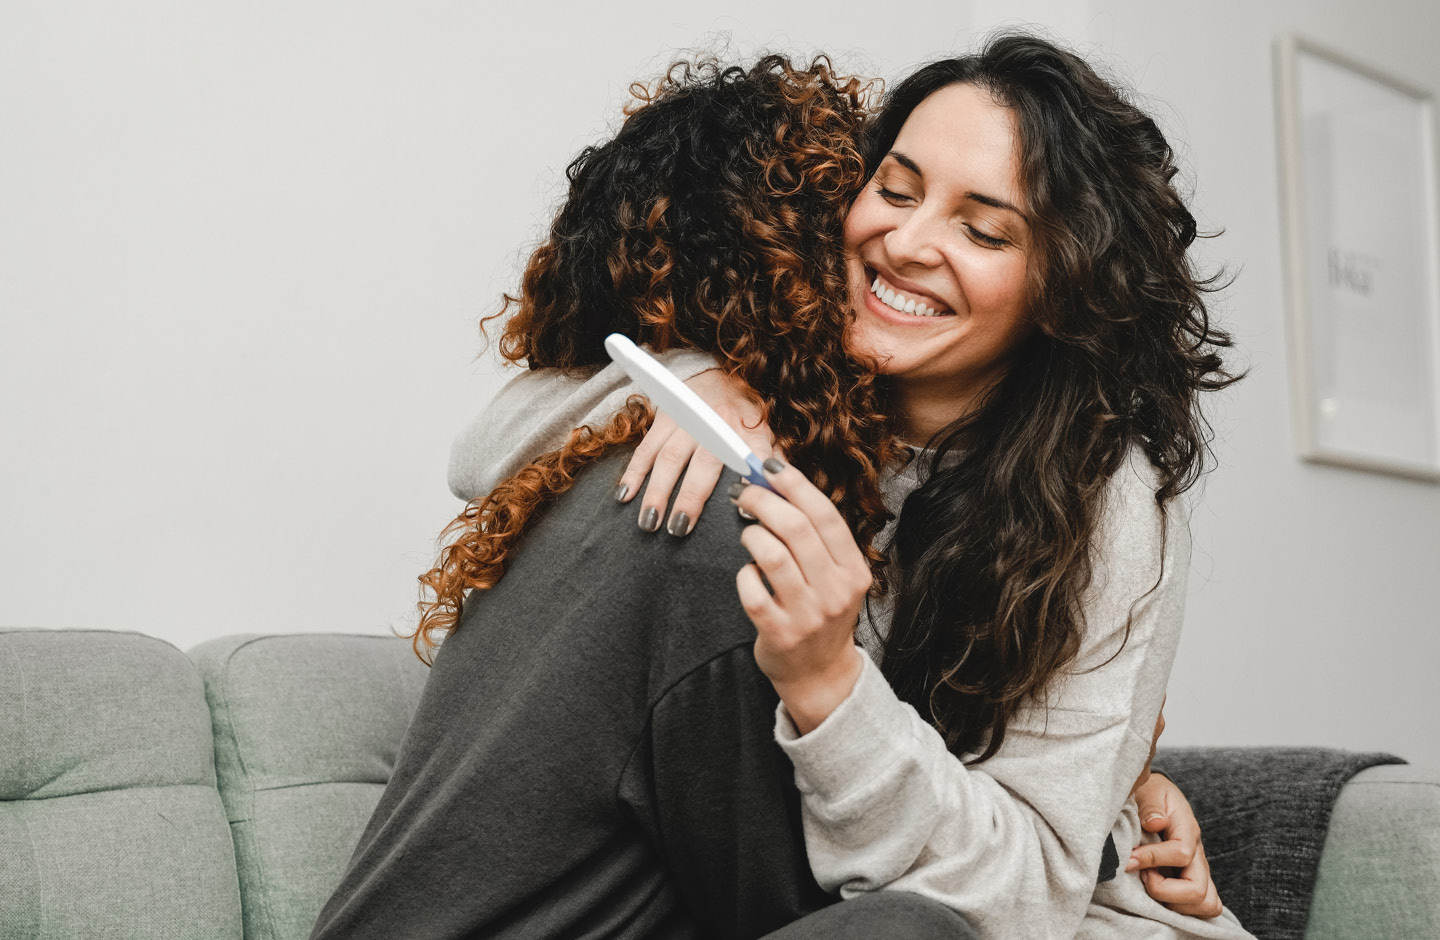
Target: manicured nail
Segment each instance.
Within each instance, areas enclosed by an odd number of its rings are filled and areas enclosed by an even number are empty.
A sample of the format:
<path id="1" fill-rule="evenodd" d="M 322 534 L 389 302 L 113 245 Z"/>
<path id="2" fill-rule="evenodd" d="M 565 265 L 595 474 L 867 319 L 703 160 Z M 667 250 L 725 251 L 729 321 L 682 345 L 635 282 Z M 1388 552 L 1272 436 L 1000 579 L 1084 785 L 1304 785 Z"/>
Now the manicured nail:
<path id="1" fill-rule="evenodd" d="M 623 501 L 629 493 L 629 484 L 621 482 L 614 491 L 613 495 L 614 501 Z"/>
<path id="2" fill-rule="evenodd" d="M 654 532 L 658 530 L 660 523 L 660 518 L 658 509 L 654 507 L 647 507 L 641 515 L 639 521 L 639 527 L 646 532 Z"/>
<path id="3" fill-rule="evenodd" d="M 730 485 L 727 491 L 727 495 L 732 501 L 737 499 L 744 491 L 746 483 L 741 482 L 737 482 Z"/>
<path id="4" fill-rule="evenodd" d="M 1132 856 L 1127 862 L 1125 868 L 1125 872 L 1130 872 L 1139 868 L 1139 861 Z"/>
<path id="5" fill-rule="evenodd" d="M 690 519 L 687 513 L 682 511 L 672 514 L 667 525 L 667 531 L 670 535 L 679 537 L 689 533 L 691 526 Z"/>
<path id="6" fill-rule="evenodd" d="M 784 461 L 777 457 L 772 456 L 766 459 L 762 465 L 766 471 L 773 474 L 782 472 L 786 467 Z"/>

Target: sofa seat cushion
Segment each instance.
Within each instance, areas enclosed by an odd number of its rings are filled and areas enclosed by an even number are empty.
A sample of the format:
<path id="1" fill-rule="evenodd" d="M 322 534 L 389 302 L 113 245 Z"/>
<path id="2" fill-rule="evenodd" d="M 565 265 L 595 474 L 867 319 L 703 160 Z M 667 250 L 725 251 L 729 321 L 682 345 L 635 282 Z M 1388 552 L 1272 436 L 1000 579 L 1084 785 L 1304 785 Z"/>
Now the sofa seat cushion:
<path id="1" fill-rule="evenodd" d="M 307 936 L 322 905 L 333 891 L 387 781 L 428 672 L 414 656 L 408 643 L 393 637 L 325 634 L 227 637 L 197 646 L 190 654 L 203 676 L 213 724 L 219 788 L 234 838 L 247 940 L 296 940 Z"/>
<path id="2" fill-rule="evenodd" d="M 232 847 L 215 779 L 210 720 L 199 675 L 183 653 L 162 641 L 139 634 L 73 630 L 0 630 L 0 938 L 70 938 L 86 936 L 235 940 L 241 937 L 240 899 Z"/>

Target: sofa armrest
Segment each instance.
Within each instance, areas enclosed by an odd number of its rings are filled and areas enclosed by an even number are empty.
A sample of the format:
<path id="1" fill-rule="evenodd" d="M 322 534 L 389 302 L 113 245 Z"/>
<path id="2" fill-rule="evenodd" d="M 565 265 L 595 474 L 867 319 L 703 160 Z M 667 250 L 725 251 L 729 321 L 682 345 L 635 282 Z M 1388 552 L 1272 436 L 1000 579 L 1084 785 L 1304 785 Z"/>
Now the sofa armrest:
<path id="1" fill-rule="evenodd" d="M 1360 940 L 1373 937 L 1388 940 L 1430 940 L 1440 936 L 1440 771 L 1409 765 L 1376 766 L 1360 772 L 1347 783 L 1336 802 L 1322 854 L 1305 936 L 1306 940 Z"/>

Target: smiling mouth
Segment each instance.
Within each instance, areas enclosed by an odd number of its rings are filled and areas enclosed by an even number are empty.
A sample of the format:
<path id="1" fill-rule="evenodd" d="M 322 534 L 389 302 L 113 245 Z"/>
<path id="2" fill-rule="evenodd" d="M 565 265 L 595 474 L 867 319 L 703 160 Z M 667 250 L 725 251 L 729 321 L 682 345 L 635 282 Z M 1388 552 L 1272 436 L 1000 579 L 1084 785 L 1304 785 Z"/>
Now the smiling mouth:
<path id="1" fill-rule="evenodd" d="M 899 313 L 920 317 L 932 317 L 953 316 L 954 312 L 945 307 L 937 308 L 897 290 L 886 282 L 876 271 L 867 267 L 866 272 L 872 279 L 869 289 L 882 303 Z"/>

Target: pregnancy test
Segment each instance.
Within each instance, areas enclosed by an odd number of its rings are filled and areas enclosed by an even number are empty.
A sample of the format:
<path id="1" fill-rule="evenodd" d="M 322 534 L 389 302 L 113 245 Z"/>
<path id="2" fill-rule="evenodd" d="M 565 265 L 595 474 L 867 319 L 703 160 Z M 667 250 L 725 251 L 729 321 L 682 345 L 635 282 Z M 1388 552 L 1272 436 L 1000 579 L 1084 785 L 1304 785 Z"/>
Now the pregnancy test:
<path id="1" fill-rule="evenodd" d="M 640 388 L 656 407 L 665 412 L 700 445 L 749 482 L 774 490 L 766 478 L 761 461 L 719 414 L 657 360 L 621 334 L 610 334 L 605 341 L 605 348 L 611 359 L 621 367 Z"/>

